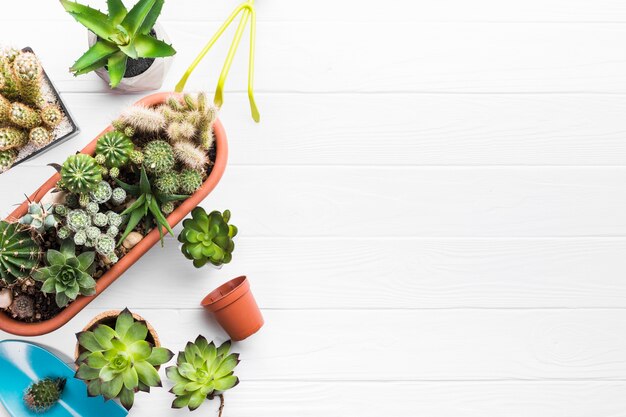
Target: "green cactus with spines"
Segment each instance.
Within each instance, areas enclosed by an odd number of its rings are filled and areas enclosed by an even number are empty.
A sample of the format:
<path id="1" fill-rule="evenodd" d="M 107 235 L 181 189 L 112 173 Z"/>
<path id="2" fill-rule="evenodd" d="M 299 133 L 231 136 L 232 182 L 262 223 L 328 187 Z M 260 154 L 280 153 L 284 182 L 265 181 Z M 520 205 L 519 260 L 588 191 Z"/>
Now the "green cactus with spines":
<path id="1" fill-rule="evenodd" d="M 25 131 L 17 128 L 11 127 L 6 127 L 4 128 L 0 128 L 0 150 L 5 151 L 11 149 L 16 149 L 21 147 L 25 145 L 28 141 L 28 137 Z"/>
<path id="2" fill-rule="evenodd" d="M 48 144 L 52 141 L 53 137 L 49 130 L 41 125 L 30 130 L 29 135 L 29 141 L 35 145 L 40 148 Z"/>
<path id="3" fill-rule="evenodd" d="M 162 140 L 155 140 L 148 143 L 143 149 L 144 159 L 144 165 L 148 172 L 158 175 L 172 170 L 175 164 L 175 159 L 173 149 L 170 144 Z"/>
<path id="4" fill-rule="evenodd" d="M 119 228 L 115 226 L 109 226 L 109 227 L 106 232 L 106 234 L 114 238 L 119 234 Z"/>
<path id="5" fill-rule="evenodd" d="M 131 138 L 135 135 L 136 132 L 134 127 L 130 126 L 126 126 L 123 130 L 123 134 L 128 137 Z"/>
<path id="6" fill-rule="evenodd" d="M 89 194 L 85 193 L 81 193 L 83 194 L 79 194 L 79 199 L 78 199 L 80 207 L 82 207 L 84 208 L 89 204 L 90 200 Z"/>
<path id="7" fill-rule="evenodd" d="M 66 205 L 60 204 L 58 204 L 54 206 L 54 211 L 57 215 L 65 217 L 67 215 L 68 209 Z"/>
<path id="8" fill-rule="evenodd" d="M 30 52 L 21 52 L 15 59 L 13 63 L 14 72 L 17 80 L 21 98 L 29 104 L 35 106 L 39 106 L 42 100 L 41 95 L 41 85 L 42 69 L 38 60 L 34 54 Z"/>
<path id="9" fill-rule="evenodd" d="M 120 169 L 117 167 L 111 167 L 108 172 L 108 176 L 113 179 L 118 177 L 120 174 Z"/>
<path id="10" fill-rule="evenodd" d="M 11 167 L 16 160 L 18 153 L 16 149 L 8 149 L 0 151 L 0 173 L 4 172 Z"/>
<path id="11" fill-rule="evenodd" d="M 80 194 L 84 194 L 94 190 L 102 180 L 101 168 L 97 163 L 94 158 L 89 155 L 83 154 L 78 154 L 68 157 L 61 167 L 61 179 L 65 187 L 71 192 Z"/>
<path id="12" fill-rule="evenodd" d="M 92 215 L 98 212 L 99 211 L 99 207 L 98 203 L 94 202 L 95 201 L 90 201 L 85 208 L 85 210 L 88 214 Z"/>
<path id="13" fill-rule="evenodd" d="M 92 218 L 93 224 L 99 227 L 103 227 L 107 225 L 108 223 L 108 216 L 105 214 L 100 212 L 95 214 L 94 214 Z"/>
<path id="14" fill-rule="evenodd" d="M 59 107 L 53 104 L 46 104 L 41 110 L 41 117 L 42 121 L 48 128 L 53 129 L 57 127 L 61 123 L 63 116 L 61 111 Z"/>
<path id="15" fill-rule="evenodd" d="M 94 226 L 89 227 L 85 229 L 87 239 L 93 240 L 95 241 L 102 233 L 102 232 L 98 227 Z"/>
<path id="16" fill-rule="evenodd" d="M 119 227 L 123 222 L 123 216 L 111 210 L 110 210 L 105 213 L 105 215 L 107 218 L 107 223 L 112 226 Z"/>
<path id="17" fill-rule="evenodd" d="M 105 163 L 107 167 L 120 167 L 125 165 L 129 160 L 129 155 L 132 150 L 134 150 L 134 144 L 127 136 L 120 132 L 116 131 L 111 131 L 102 136 L 98 141 L 96 147 L 96 154 L 105 156 Z"/>
<path id="18" fill-rule="evenodd" d="M 42 120 L 39 112 L 23 103 L 15 102 L 12 103 L 10 112 L 9 116 L 9 120 L 15 125 L 19 127 L 27 129 L 31 129 L 38 126 L 42 124 Z"/>
<path id="19" fill-rule="evenodd" d="M 109 201 L 112 195 L 112 188 L 108 182 L 104 181 L 99 181 L 95 188 L 93 188 L 89 195 L 91 201 L 100 204 L 107 203 L 105 202 Z"/>
<path id="20" fill-rule="evenodd" d="M 9 284 L 14 282 L 18 279 L 28 277 L 31 273 L 39 264 L 40 252 L 40 248 L 27 229 L 18 223 L 10 223 L 6 221 L 0 221 L 0 276 L 2 280 Z"/>
<path id="21" fill-rule="evenodd" d="M 156 179 L 155 184 L 156 189 L 161 192 L 167 194 L 174 194 L 178 192 L 179 188 L 179 175 L 175 172 L 167 172 L 161 175 Z"/>
<path id="22" fill-rule="evenodd" d="M 45 378 L 30 385 L 25 392 L 23 398 L 24 403 L 29 410 L 36 413 L 43 413 L 51 409 L 60 399 L 66 383 L 66 378 Z"/>
<path id="23" fill-rule="evenodd" d="M 172 143 L 183 142 L 193 142 L 194 137 L 196 134 L 196 130 L 195 126 L 191 123 L 187 121 L 183 121 L 179 122 L 171 122 L 168 126 L 166 131 L 169 138 Z"/>
<path id="24" fill-rule="evenodd" d="M 202 177 L 200 173 L 194 170 L 185 169 L 179 173 L 179 189 L 181 193 L 188 194 L 193 194 L 196 190 L 200 188 L 202 184 Z"/>
<path id="25" fill-rule="evenodd" d="M 122 188 L 118 187 L 112 190 L 111 202 L 117 205 L 123 204 L 126 199 L 127 195 L 126 191 Z"/>
<path id="26" fill-rule="evenodd" d="M 81 209 L 74 209 L 67 212 L 66 220 L 68 228 L 74 232 L 77 232 L 85 229 L 91 225 L 91 219 L 89 215 L 85 210 Z"/>
<path id="27" fill-rule="evenodd" d="M 0 95 L 0 123 L 1 123 L 9 119 L 9 117 L 11 109 L 11 101 L 10 101 L 6 98 L 4 96 Z"/>
<path id="28" fill-rule="evenodd" d="M 62 240 L 70 237 L 72 232 L 71 231 L 68 226 L 63 226 L 57 230 L 57 237 Z"/>
<path id="29" fill-rule="evenodd" d="M 87 239 L 86 229 L 76 231 L 73 237 L 73 241 L 75 245 L 82 246 L 86 245 L 88 238 Z"/>
<path id="30" fill-rule="evenodd" d="M 1 93 L 6 97 L 10 99 L 14 99 L 19 98 L 19 90 L 16 78 L 13 69 L 12 61 L 5 55 L 0 57 L 0 72 L 2 84 L 0 89 L 0 93 Z"/>
<path id="31" fill-rule="evenodd" d="M 43 204 L 36 202 L 32 202 L 28 204 L 27 213 L 19 219 L 19 223 L 28 227 L 40 234 L 48 230 L 56 227 L 58 222 L 55 216 L 54 216 L 52 204 Z"/>
<path id="32" fill-rule="evenodd" d="M 177 239 L 183 244 L 181 250 L 184 256 L 193 261 L 193 265 L 198 268 L 203 266 L 209 262 L 214 265 L 218 266 L 228 263 L 232 260 L 232 253 L 235 247 L 233 239 L 239 231 L 235 226 L 228 223 L 230 219 L 230 210 L 225 210 L 223 214 L 218 211 L 213 211 L 209 214 L 201 207 L 196 207 L 192 212 L 192 218 L 183 221 L 183 229 Z"/>
<path id="33" fill-rule="evenodd" d="M 113 254 L 115 249 L 116 243 L 114 238 L 107 234 L 100 234 L 95 242 L 95 248 L 98 253 L 102 255 L 107 257 L 111 254 Z"/>
<path id="34" fill-rule="evenodd" d="M 142 165 L 144 161 L 144 157 L 143 153 L 139 150 L 134 150 L 129 153 L 129 158 L 131 162 L 137 165 Z"/>
<path id="35" fill-rule="evenodd" d="M 161 205 L 161 210 L 165 215 L 169 215 L 170 214 L 174 211 L 175 207 L 173 203 L 171 202 L 166 202 Z"/>

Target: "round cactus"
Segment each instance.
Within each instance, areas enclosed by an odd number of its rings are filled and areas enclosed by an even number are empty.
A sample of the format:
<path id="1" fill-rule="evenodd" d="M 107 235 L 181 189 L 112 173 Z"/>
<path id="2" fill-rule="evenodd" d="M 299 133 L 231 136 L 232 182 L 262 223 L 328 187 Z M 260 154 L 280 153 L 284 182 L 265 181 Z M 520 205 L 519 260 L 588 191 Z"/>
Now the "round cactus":
<path id="1" fill-rule="evenodd" d="M 209 163 L 209 159 L 205 150 L 202 149 L 189 142 L 180 142 L 175 144 L 174 145 L 174 152 L 176 159 L 188 168 L 200 171 L 204 170 L 205 166 Z"/>
<path id="2" fill-rule="evenodd" d="M 108 223 L 108 218 L 106 214 L 99 212 L 100 213 L 96 213 L 93 217 L 93 224 L 99 227 L 103 227 L 107 225 Z"/>
<path id="3" fill-rule="evenodd" d="M 142 152 L 138 150 L 134 150 L 130 152 L 129 157 L 131 161 L 135 164 L 139 165 L 143 164 L 144 158 L 144 156 Z"/>
<path id="4" fill-rule="evenodd" d="M 97 203 L 93 201 L 89 202 L 85 208 L 85 210 L 87 213 L 92 215 L 98 212 L 99 211 L 99 207 L 98 203 Z"/>
<path id="5" fill-rule="evenodd" d="M 122 204 L 126 199 L 127 195 L 126 191 L 123 188 L 120 187 L 113 189 L 112 193 L 111 200 L 114 204 Z"/>
<path id="6" fill-rule="evenodd" d="M 92 201 L 97 203 L 102 204 L 110 200 L 112 193 L 112 189 L 109 183 L 105 181 L 100 181 L 95 188 L 90 193 L 90 197 Z"/>
<path id="7" fill-rule="evenodd" d="M 102 154 L 96 154 L 94 157 L 94 158 L 98 164 L 103 165 L 106 163 L 106 157 Z"/>
<path id="8" fill-rule="evenodd" d="M 40 249 L 29 233 L 19 223 L 11 223 L 4 221 L 0 221 L 0 276 L 5 282 L 10 283 L 14 281 L 28 276 L 34 268 L 36 268 L 39 262 Z"/>
<path id="9" fill-rule="evenodd" d="M 52 104 L 48 104 L 41 109 L 41 118 L 43 123 L 47 126 L 52 129 L 56 128 L 61 122 L 63 117 L 61 111 L 58 106 Z"/>
<path id="10" fill-rule="evenodd" d="M 5 128 L 0 128 L 0 151 L 3 151 L 11 149 L 19 148 L 23 146 L 27 143 L 28 139 L 27 134 L 23 131 L 19 129 L 11 127 L 7 127 Z"/>
<path id="11" fill-rule="evenodd" d="M 168 215 L 174 211 L 174 206 L 173 202 L 166 202 L 161 205 L 161 211 L 166 215 Z"/>
<path id="12" fill-rule="evenodd" d="M 122 224 L 123 220 L 123 217 L 119 214 L 112 211 L 108 211 L 106 214 L 107 219 L 109 225 L 118 227 Z"/>
<path id="13" fill-rule="evenodd" d="M 115 226 L 109 226 L 109 227 L 106 232 L 106 234 L 114 238 L 119 234 L 119 228 Z"/>
<path id="14" fill-rule="evenodd" d="M 136 132 L 134 128 L 131 126 L 126 126 L 123 130 L 124 135 L 125 135 L 130 138 L 134 136 Z"/>
<path id="15" fill-rule="evenodd" d="M 105 163 L 107 167 L 119 167 L 124 165 L 128 162 L 130 153 L 134 148 L 132 141 L 127 136 L 120 132 L 116 131 L 111 131 L 102 136 L 98 141 L 96 147 L 96 153 L 105 156 Z"/>
<path id="16" fill-rule="evenodd" d="M 80 194 L 79 197 L 78 201 L 80 206 L 81 207 L 85 208 L 91 201 L 88 194 Z"/>
<path id="17" fill-rule="evenodd" d="M 68 211 L 66 219 L 67 225 L 71 231 L 76 232 L 85 229 L 91 225 L 91 220 L 87 212 L 81 209 L 76 209 Z"/>
<path id="18" fill-rule="evenodd" d="M 28 409 L 36 413 L 41 413 L 47 411 L 58 402 L 64 389 L 66 382 L 66 378 L 46 378 L 31 385 L 24 394 L 23 400 Z"/>
<path id="19" fill-rule="evenodd" d="M 120 169 L 117 167 L 111 167 L 108 173 L 109 177 L 113 178 L 117 178 L 118 177 L 120 173 Z"/>
<path id="20" fill-rule="evenodd" d="M 202 184 L 202 179 L 201 174 L 194 170 L 186 169 L 181 172 L 179 176 L 179 183 L 180 191 L 185 194 L 191 194 L 195 192 Z"/>
<path id="21" fill-rule="evenodd" d="M 53 137 L 49 130 L 42 126 L 38 126 L 30 130 L 29 135 L 29 139 L 31 143 L 38 147 L 42 147 L 50 143 Z"/>
<path id="22" fill-rule="evenodd" d="M 114 252 L 115 246 L 115 239 L 107 234 L 102 234 L 98 236 L 98 237 L 95 243 L 95 248 L 98 253 L 102 255 L 106 256 Z"/>
<path id="23" fill-rule="evenodd" d="M 68 157 L 62 166 L 61 173 L 61 178 L 65 187 L 70 191 L 76 193 L 86 193 L 95 190 L 102 180 L 101 169 L 93 157 L 85 154 L 77 154 Z"/>
<path id="24" fill-rule="evenodd" d="M 4 150 L 0 151 L 0 173 L 5 171 L 11 167 L 15 161 L 17 157 L 17 150 L 13 149 Z"/>
<path id="25" fill-rule="evenodd" d="M 80 246 L 84 245 L 87 241 L 87 235 L 85 230 L 79 230 L 74 234 L 74 238 L 73 239 L 75 244 Z"/>
<path id="26" fill-rule="evenodd" d="M 66 216 L 68 211 L 66 206 L 62 204 L 57 204 L 54 208 L 55 213 L 61 216 Z"/>
<path id="27" fill-rule="evenodd" d="M 12 104 L 9 116 L 10 121 L 17 126 L 28 129 L 30 129 L 41 125 L 42 121 L 38 111 L 31 108 L 23 103 L 16 102 Z"/>
<path id="28" fill-rule="evenodd" d="M 95 226 L 91 226 L 86 229 L 85 228 L 87 239 L 94 240 L 96 240 L 102 233 L 100 229 Z"/>
<path id="29" fill-rule="evenodd" d="M 179 188 L 179 175 L 175 172 L 167 172 L 158 177 L 155 182 L 155 186 L 160 193 L 169 194 L 175 194 Z"/>
<path id="30" fill-rule="evenodd" d="M 62 240 L 66 239 L 71 235 L 71 231 L 68 226 L 63 226 L 57 230 L 57 237 Z"/>
<path id="31" fill-rule="evenodd" d="M 156 140 L 148 143 L 143 150 L 144 156 L 144 164 L 148 172 L 155 174 L 161 174 L 169 171 L 174 167 L 175 161 L 173 149 L 167 142 L 160 140 Z"/>

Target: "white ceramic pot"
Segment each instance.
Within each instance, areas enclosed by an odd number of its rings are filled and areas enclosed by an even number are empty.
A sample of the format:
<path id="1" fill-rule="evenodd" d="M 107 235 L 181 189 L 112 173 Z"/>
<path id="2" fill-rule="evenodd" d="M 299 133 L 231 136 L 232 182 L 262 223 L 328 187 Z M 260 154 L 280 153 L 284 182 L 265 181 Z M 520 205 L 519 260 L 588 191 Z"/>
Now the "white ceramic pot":
<path id="1" fill-rule="evenodd" d="M 121 92 L 139 92 L 159 89 L 162 85 L 166 75 L 171 65 L 173 57 L 167 57 L 163 58 L 156 58 L 151 65 L 145 72 L 133 77 L 124 77 L 114 91 Z M 160 23 L 156 23 L 153 29 L 156 33 L 156 38 L 169 44 L 170 40 Z M 107 70 L 103 67 L 95 70 L 96 74 L 109 85 L 110 79 Z M 88 35 L 88 39 L 90 48 L 97 40 L 97 36 L 89 30 Z"/>

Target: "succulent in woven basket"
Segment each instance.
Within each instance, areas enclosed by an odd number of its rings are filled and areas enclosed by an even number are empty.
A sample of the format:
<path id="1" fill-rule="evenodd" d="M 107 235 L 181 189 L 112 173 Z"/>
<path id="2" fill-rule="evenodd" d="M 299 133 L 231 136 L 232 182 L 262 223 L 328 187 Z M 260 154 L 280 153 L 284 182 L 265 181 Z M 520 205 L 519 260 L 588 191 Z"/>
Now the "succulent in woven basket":
<path id="1" fill-rule="evenodd" d="M 191 211 L 192 218 L 183 221 L 183 231 L 179 234 L 178 239 L 182 244 L 181 251 L 188 259 L 193 260 L 193 265 L 198 268 L 203 266 L 208 262 L 217 266 L 230 262 L 232 258 L 232 253 L 234 249 L 234 243 L 232 238 L 237 235 L 238 229 L 233 225 L 229 225 L 230 215 L 230 210 L 225 210 L 223 214 L 218 211 L 213 211 L 209 214 L 201 207 L 197 207 Z"/>
<path id="2" fill-rule="evenodd" d="M 46 258 L 48 266 L 35 271 L 32 276 L 35 280 L 43 283 L 41 288 L 41 292 L 55 294 L 55 301 L 59 307 L 64 307 L 71 301 L 75 300 L 78 295 L 93 295 L 96 291 L 96 283 L 91 274 L 94 268 L 95 253 L 92 251 L 86 252 L 76 255 L 74 241 L 70 239 L 66 239 L 61 243 L 60 251 L 53 249 L 49 249 L 46 254 Z"/>
<path id="3" fill-rule="evenodd" d="M 179 353 L 176 366 L 166 368 L 167 377 L 175 384 L 170 391 L 177 397 L 172 404 L 173 409 L 187 407 L 192 411 L 196 409 L 207 399 L 211 400 L 217 396 L 220 398 L 221 402 L 219 415 L 223 409 L 223 393 L 237 385 L 240 381 L 234 374 L 234 369 L 240 363 L 239 354 L 229 353 L 231 345 L 230 340 L 217 347 L 214 342 L 208 343 L 206 338 L 198 336 L 194 342 L 188 342 L 184 351 Z"/>
<path id="4" fill-rule="evenodd" d="M 123 406 L 128 410 L 133 406 L 135 393 L 139 391 L 149 392 L 150 387 L 161 386 L 161 379 L 155 368 L 169 361 L 174 356 L 171 351 L 162 347 L 156 347 L 148 341 L 148 327 L 145 322 L 135 320 L 130 310 L 126 309 L 117 316 L 114 328 L 100 323 L 92 330 L 77 333 L 77 338 L 82 351 L 76 362 L 78 366 L 76 377 L 86 382 L 88 386 L 88 392 L 90 396 L 102 395 L 107 399 L 119 398 Z"/>
<path id="5" fill-rule="evenodd" d="M 0 221 L 0 276 L 6 283 L 11 284 L 17 280 L 29 276 L 32 270 L 38 266 L 40 254 L 40 247 L 33 239 L 29 231 L 23 226 L 18 223 L 10 223 L 6 221 Z"/>

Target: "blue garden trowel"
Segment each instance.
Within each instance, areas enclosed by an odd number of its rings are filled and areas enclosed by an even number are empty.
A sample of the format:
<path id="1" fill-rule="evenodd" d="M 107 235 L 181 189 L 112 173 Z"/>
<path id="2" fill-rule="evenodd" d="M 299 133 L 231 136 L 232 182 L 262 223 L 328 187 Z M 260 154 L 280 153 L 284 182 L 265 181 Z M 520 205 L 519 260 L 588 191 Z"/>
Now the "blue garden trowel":
<path id="1" fill-rule="evenodd" d="M 125 409 L 114 401 L 105 402 L 103 397 L 88 397 L 86 384 L 82 381 L 74 378 L 74 370 L 57 357 L 43 348 L 31 343 L 14 340 L 0 341 L 0 401 L 12 417 L 42 416 L 47 417 L 124 417 L 128 414 Z M 24 404 L 23 397 L 24 393 L 31 384 L 45 378 L 55 378 L 62 377 L 67 379 L 61 398 L 54 406 L 44 413 L 36 413 L 28 409 Z"/>

